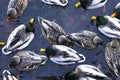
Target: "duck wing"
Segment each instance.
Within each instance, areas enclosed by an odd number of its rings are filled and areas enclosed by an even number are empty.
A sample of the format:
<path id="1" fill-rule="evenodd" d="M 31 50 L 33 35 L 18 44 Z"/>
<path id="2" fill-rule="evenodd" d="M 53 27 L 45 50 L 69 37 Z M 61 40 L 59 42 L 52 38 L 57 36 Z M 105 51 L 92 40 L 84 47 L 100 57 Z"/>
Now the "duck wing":
<path id="1" fill-rule="evenodd" d="M 93 43 L 92 39 L 93 41 L 93 38 L 97 35 L 95 33 L 85 30 L 86 31 L 82 31 L 78 33 L 73 33 L 69 35 L 70 38 L 77 46 L 87 48 L 94 47 Z"/>
<path id="2" fill-rule="evenodd" d="M 50 60 L 54 62 L 55 63 L 62 65 L 66 65 L 73 64 L 81 62 L 84 62 L 85 60 L 85 59 L 84 55 L 78 53 L 74 50 L 66 46 L 60 45 L 54 45 L 58 51 L 56 56 L 50 57 Z"/>
<path id="3" fill-rule="evenodd" d="M 89 9 L 93 9 L 101 7 L 105 5 L 108 0 L 92 0 L 91 4 L 86 8 Z"/>
<path id="4" fill-rule="evenodd" d="M 47 61 L 47 57 L 43 55 L 39 55 L 34 53 L 35 52 L 27 51 L 22 51 L 18 53 L 17 56 L 19 56 L 21 59 L 21 61 L 19 65 L 21 66 L 21 70 L 22 68 L 24 72 L 24 70 L 27 71 L 33 70 L 37 68 L 41 65 L 45 64 Z"/>
<path id="5" fill-rule="evenodd" d="M 111 69 L 113 70 L 116 75 L 116 76 L 120 76 L 120 48 L 119 47 L 113 48 L 115 47 L 110 46 L 110 43 L 108 43 L 105 50 L 105 55 L 106 61 L 108 65 L 110 68 Z"/>

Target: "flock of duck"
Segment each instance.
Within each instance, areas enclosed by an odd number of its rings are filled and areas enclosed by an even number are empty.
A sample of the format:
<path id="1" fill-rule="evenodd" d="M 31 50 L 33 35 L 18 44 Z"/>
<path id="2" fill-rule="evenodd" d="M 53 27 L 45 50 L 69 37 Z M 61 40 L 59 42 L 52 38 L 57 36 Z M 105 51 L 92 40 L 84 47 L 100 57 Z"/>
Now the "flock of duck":
<path id="1" fill-rule="evenodd" d="M 2 51 L 3 54 L 8 55 L 12 54 L 14 51 L 18 51 L 17 52 L 12 58 L 9 65 L 7 66 L 10 68 L 15 68 L 20 71 L 32 71 L 36 69 L 41 65 L 44 65 L 49 60 L 59 65 L 70 65 L 84 62 L 87 58 L 82 54 L 71 48 L 75 45 L 81 48 L 90 49 L 94 49 L 100 45 L 102 45 L 103 41 L 97 34 L 91 31 L 85 30 L 81 30 L 80 32 L 76 32 L 69 34 L 68 34 L 54 21 L 50 21 L 39 16 L 38 17 L 38 21 L 41 28 L 42 34 L 46 40 L 47 40 L 53 45 L 51 45 L 46 48 L 41 48 L 40 51 L 46 53 L 46 56 L 37 54 L 34 52 L 26 50 L 21 50 L 23 49 L 29 45 L 33 39 L 35 34 L 34 27 L 35 18 L 31 18 L 28 23 L 22 24 L 17 27 L 13 30 L 9 36 L 7 41 L 6 44 L 4 42 L 0 42 L 0 45 L 3 46 Z M 119 18 L 120 14 L 120 3 L 118 3 L 115 7 L 114 12 L 109 16 L 110 15 L 100 16 L 92 16 L 91 20 L 91 24 L 94 24 L 95 21 L 97 26 L 98 30 L 106 36 L 113 39 L 111 41 L 107 43 L 105 50 L 105 57 L 109 68 L 113 71 L 116 76 L 116 80 L 118 79 L 119 80 L 120 78 L 120 41 L 119 43 L 120 35 L 120 22 Z M 66 73 L 63 78 L 66 80 L 109 80 L 109 77 L 108 77 L 98 68 L 94 66 L 87 64 L 82 64 L 77 66 L 75 70 L 70 72 Z M 8 22 L 21 16 L 25 9 L 27 8 L 28 0 L 10 0 L 9 3 L 7 13 L 7 18 Z M 105 5 L 108 1 L 109 0 L 79 0 L 79 2 L 75 4 L 75 8 L 81 7 L 85 9 L 92 9 L 99 8 Z M 40 0 L 47 4 L 54 5 L 63 6 L 67 6 L 68 4 L 68 0 Z M 3 80 L 18 80 L 15 76 L 11 74 L 8 70 L 4 70 L 3 73 Z"/>

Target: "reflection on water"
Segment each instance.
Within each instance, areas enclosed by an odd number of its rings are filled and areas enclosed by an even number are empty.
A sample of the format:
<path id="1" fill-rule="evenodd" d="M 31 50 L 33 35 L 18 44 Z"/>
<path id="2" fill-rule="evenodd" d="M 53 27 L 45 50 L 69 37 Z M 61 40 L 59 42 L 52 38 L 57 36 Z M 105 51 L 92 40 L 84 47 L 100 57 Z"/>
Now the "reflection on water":
<path id="1" fill-rule="evenodd" d="M 37 16 L 40 16 L 46 19 L 51 20 L 55 20 L 68 34 L 74 32 L 78 32 L 81 30 L 88 30 L 92 31 L 96 33 L 102 38 L 104 42 L 103 45 L 98 47 L 98 48 L 91 50 L 82 49 L 75 46 L 73 48 L 80 53 L 84 54 L 86 57 L 86 61 L 83 63 L 80 64 L 88 64 L 101 67 L 100 68 L 100 70 L 107 74 L 108 76 L 112 76 L 111 75 L 109 72 L 109 70 L 105 61 L 104 52 L 106 44 L 109 41 L 107 37 L 100 33 L 95 26 L 91 26 L 89 23 L 92 15 L 106 15 L 106 14 L 110 15 L 113 11 L 114 7 L 119 1 L 120 0 L 109 0 L 109 2 L 103 7 L 98 9 L 90 10 L 85 10 L 81 8 L 77 9 L 74 7 L 75 3 L 79 0 L 69 0 L 69 3 L 67 7 L 65 8 L 60 7 L 56 6 L 52 6 L 45 4 L 39 0 L 30 0 L 30 1 L 27 8 L 21 17 L 18 18 L 19 22 L 16 21 L 16 20 L 10 23 L 6 22 L 6 15 L 7 7 L 9 0 L 0 0 L 0 41 L 4 41 L 6 42 L 9 35 L 14 28 L 18 25 L 26 22 L 32 17 L 36 19 L 35 26 L 35 37 L 29 46 L 23 50 L 29 50 L 34 51 L 39 54 L 44 54 L 39 52 L 39 49 L 43 47 L 46 47 L 51 44 L 46 40 L 45 40 L 41 34 L 41 31 L 39 25 L 37 21 Z M 62 66 L 55 64 L 50 61 L 48 61 L 45 65 L 41 66 L 36 70 L 32 72 L 26 72 L 20 73 L 20 80 L 57 80 L 56 77 L 52 77 L 47 79 L 46 78 L 42 78 L 40 77 L 47 76 L 61 76 L 66 73 L 74 69 L 78 64 L 66 66 Z M 11 58 L 16 52 L 13 53 L 13 54 L 6 56 L 1 53 L 0 56 L 0 80 L 2 80 L 2 71 L 5 69 L 7 69 L 15 75 L 19 73 L 20 72 L 14 69 L 10 69 L 6 66 L 9 64 Z M 2 48 L 1 46 L 0 49 Z"/>

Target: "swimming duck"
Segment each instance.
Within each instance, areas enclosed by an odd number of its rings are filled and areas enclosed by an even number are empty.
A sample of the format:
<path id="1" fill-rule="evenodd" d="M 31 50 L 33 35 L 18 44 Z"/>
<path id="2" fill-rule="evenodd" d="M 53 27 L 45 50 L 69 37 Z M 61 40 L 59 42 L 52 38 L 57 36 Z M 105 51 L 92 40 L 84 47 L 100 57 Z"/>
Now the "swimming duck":
<path id="1" fill-rule="evenodd" d="M 75 69 L 75 71 L 71 71 L 69 72 L 64 76 L 65 80 L 108 80 L 108 77 L 100 70 L 94 66 L 85 64 L 81 64 L 83 65 L 78 65 Z"/>
<path id="2" fill-rule="evenodd" d="M 76 3 L 75 6 L 77 8 L 81 6 L 82 8 L 87 9 L 94 9 L 99 8 L 105 5 L 108 1 L 109 0 L 78 0 L 80 1 Z"/>
<path id="3" fill-rule="evenodd" d="M 44 52 L 45 52 L 48 58 L 53 62 L 60 65 L 68 65 L 78 63 L 84 62 L 85 60 L 85 59 L 84 55 L 83 55 L 79 53 L 73 49 L 69 47 L 62 45 L 53 45 L 46 48 L 47 49 L 41 48 L 41 50 L 39 51 Z"/>
<path id="4" fill-rule="evenodd" d="M 14 51 L 23 49 L 24 48 L 28 46 L 33 39 L 34 37 L 34 26 L 33 28 L 34 24 L 34 21 L 36 21 L 32 18 L 28 21 L 30 22 L 26 24 L 22 24 L 20 25 L 12 31 L 12 32 L 9 36 L 6 44 L 2 49 L 2 53 L 6 55 L 9 54 Z"/>
<path id="5" fill-rule="evenodd" d="M 43 55 L 39 55 L 33 52 L 29 51 L 21 51 L 19 52 L 13 56 L 11 60 L 9 65 L 7 66 L 10 68 L 15 68 L 20 71 L 32 71 L 36 69 L 41 65 L 44 65 L 47 61 L 47 57 Z"/>
<path id="6" fill-rule="evenodd" d="M 3 80 L 19 80 L 7 70 L 3 70 Z"/>
<path id="7" fill-rule="evenodd" d="M 93 49 L 97 47 L 98 45 L 102 44 L 102 39 L 99 38 L 96 33 L 95 33 L 91 31 L 86 30 L 82 30 L 82 31 L 76 33 L 72 33 L 68 35 L 68 38 L 76 45 L 83 48 L 89 49 Z"/>
<path id="8" fill-rule="evenodd" d="M 112 18 L 112 17 L 105 15 L 107 16 L 96 16 L 98 17 L 94 16 L 92 18 L 93 21 L 96 20 L 96 25 L 98 28 L 98 30 L 106 36 L 110 38 L 116 38 L 120 39 L 120 20 L 116 18 Z"/>
<path id="9" fill-rule="evenodd" d="M 5 42 L 0 41 L 0 46 L 4 46 L 5 44 Z"/>
<path id="10" fill-rule="evenodd" d="M 62 6 L 67 6 L 68 2 L 68 0 L 43 0 L 41 1 L 47 4 L 54 5 L 58 5 L 64 7 Z"/>
<path id="11" fill-rule="evenodd" d="M 115 6 L 114 11 L 111 16 L 112 17 L 116 17 L 120 19 L 120 2 Z"/>
<path id="12" fill-rule="evenodd" d="M 120 78 L 120 41 L 116 39 L 112 39 L 112 41 L 107 43 L 105 51 L 105 55 L 106 61 L 110 69 L 114 71 L 112 72 L 114 72 L 116 76 Z"/>
<path id="13" fill-rule="evenodd" d="M 55 44 L 59 44 L 63 45 L 70 46 L 73 44 L 71 42 L 68 38 L 67 40 L 66 34 L 62 28 L 56 23 L 54 21 L 50 21 L 42 18 L 38 16 L 38 21 L 41 26 L 42 35 L 43 35 L 45 39 L 47 39 L 50 43 Z"/>
<path id="14" fill-rule="evenodd" d="M 9 21 L 13 19 L 17 18 L 21 15 L 22 15 L 27 6 L 28 2 L 28 0 L 10 0 L 8 5 L 7 14 L 7 20 Z"/>

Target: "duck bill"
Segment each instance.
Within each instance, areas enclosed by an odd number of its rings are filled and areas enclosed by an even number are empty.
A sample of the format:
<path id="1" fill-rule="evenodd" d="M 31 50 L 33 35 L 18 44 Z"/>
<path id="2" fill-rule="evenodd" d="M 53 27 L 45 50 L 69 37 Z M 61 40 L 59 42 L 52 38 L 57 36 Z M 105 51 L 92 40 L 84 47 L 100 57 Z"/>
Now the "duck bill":
<path id="1" fill-rule="evenodd" d="M 115 12 L 111 14 L 111 18 L 112 16 L 113 18 L 117 16 L 117 13 Z"/>
<path id="2" fill-rule="evenodd" d="M 97 16 L 92 16 L 90 23 L 93 27 L 94 23 L 95 20 L 96 22 Z"/>
<path id="3" fill-rule="evenodd" d="M 79 8 L 81 6 L 81 2 L 77 2 L 75 5 L 76 8 Z"/>
<path id="4" fill-rule="evenodd" d="M 34 24 L 35 20 L 34 18 L 31 18 L 29 21 L 30 24 Z"/>
<path id="5" fill-rule="evenodd" d="M 0 42 L 0 46 L 4 46 L 6 44 L 4 42 Z"/>
<path id="6" fill-rule="evenodd" d="M 13 19 L 11 17 L 7 17 L 7 20 L 5 21 L 9 22 Z"/>
<path id="7" fill-rule="evenodd" d="M 45 48 L 41 48 L 40 51 L 41 52 L 46 52 L 46 49 Z"/>

